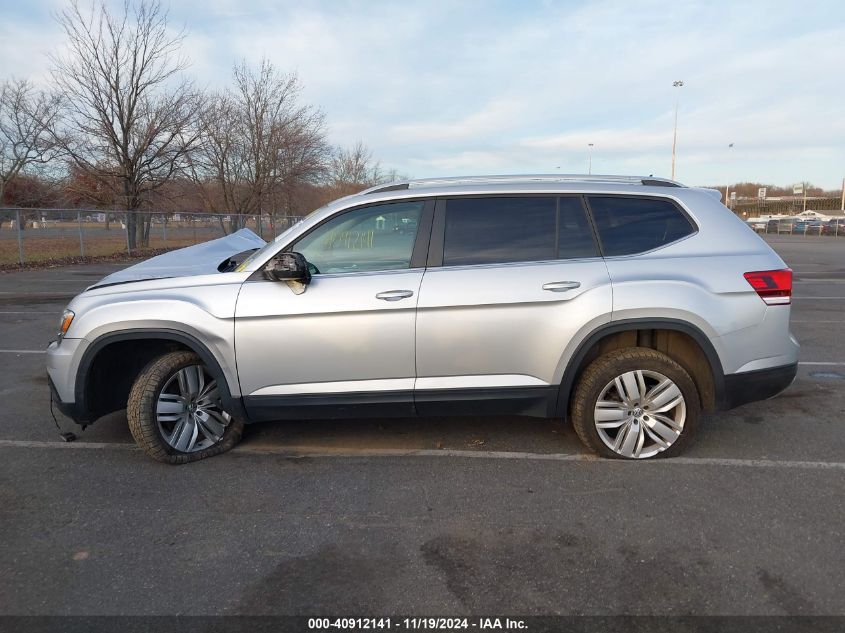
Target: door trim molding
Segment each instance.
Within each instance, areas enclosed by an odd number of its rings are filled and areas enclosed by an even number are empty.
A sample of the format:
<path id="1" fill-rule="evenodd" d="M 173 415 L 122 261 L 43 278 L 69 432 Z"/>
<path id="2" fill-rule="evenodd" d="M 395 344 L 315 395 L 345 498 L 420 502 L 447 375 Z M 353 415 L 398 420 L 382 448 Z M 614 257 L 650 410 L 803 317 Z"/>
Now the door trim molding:
<path id="1" fill-rule="evenodd" d="M 490 375 L 467 375 L 432 377 L 417 377 L 415 384 L 415 389 L 424 391 L 429 390 L 473 389 L 507 388 L 524 387 L 548 387 L 549 383 L 530 375 L 512 374 L 492 374 Z"/>
<path id="2" fill-rule="evenodd" d="M 402 378 L 398 379 L 384 379 L 362 380 L 286 384 L 265 386 L 250 393 L 248 397 L 257 397 L 281 395 L 338 394 L 377 392 L 410 391 L 414 389 L 414 378 Z"/>
<path id="3" fill-rule="evenodd" d="M 342 394 L 363 393 L 393 392 L 414 390 L 429 391 L 445 391 L 454 390 L 532 387 L 550 387 L 549 383 L 533 376 L 516 374 L 496 374 L 492 375 L 468 375 L 410 378 L 361 380 L 269 385 L 258 389 L 247 395 L 251 397 L 258 397 L 280 395 Z"/>

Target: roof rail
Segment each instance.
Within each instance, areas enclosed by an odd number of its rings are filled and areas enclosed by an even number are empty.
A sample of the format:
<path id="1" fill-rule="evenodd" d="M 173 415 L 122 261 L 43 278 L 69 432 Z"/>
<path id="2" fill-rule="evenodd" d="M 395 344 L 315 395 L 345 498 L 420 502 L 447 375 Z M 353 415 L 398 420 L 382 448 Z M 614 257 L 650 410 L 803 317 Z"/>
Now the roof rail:
<path id="1" fill-rule="evenodd" d="M 367 194 L 426 187 L 483 184 L 532 183 L 548 183 L 581 182 L 615 184 L 672 187 L 684 187 L 681 183 L 668 179 L 651 177 L 610 175 L 556 174 L 532 174 L 527 175 L 495 175 L 426 178 L 397 182 L 373 187 L 360 193 Z"/>
<path id="2" fill-rule="evenodd" d="M 369 194 L 386 192 L 398 190 L 405 190 L 409 188 L 409 182 L 401 182 L 382 186 L 381 185 L 365 190 L 363 193 Z"/>
<path id="3" fill-rule="evenodd" d="M 670 180 L 666 179 L 644 178 L 642 181 L 642 185 L 647 186 L 679 187 L 683 187 L 685 186 L 675 181 Z"/>

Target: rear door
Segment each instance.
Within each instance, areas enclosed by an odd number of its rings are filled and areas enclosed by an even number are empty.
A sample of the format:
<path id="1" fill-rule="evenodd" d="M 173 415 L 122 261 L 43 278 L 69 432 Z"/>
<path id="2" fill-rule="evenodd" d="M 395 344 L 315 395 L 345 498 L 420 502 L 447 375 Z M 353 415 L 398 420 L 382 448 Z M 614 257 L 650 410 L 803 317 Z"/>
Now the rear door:
<path id="1" fill-rule="evenodd" d="M 434 415 L 449 412 L 482 413 L 486 412 L 544 415 L 564 371 L 560 361 L 570 340 L 589 320 L 608 321 L 613 298 L 607 268 L 600 254 L 581 196 L 538 195 L 465 197 L 438 200 L 427 269 L 421 285 L 418 305 L 415 404 L 420 415 Z"/>

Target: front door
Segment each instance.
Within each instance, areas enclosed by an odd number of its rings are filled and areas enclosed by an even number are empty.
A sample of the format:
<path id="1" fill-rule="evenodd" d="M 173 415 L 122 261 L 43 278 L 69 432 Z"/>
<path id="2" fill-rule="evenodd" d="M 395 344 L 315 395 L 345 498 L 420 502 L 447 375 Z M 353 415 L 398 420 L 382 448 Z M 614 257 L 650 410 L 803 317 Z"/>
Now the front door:
<path id="1" fill-rule="evenodd" d="M 285 283 L 263 280 L 245 282 L 236 307 L 235 340 L 239 380 L 245 404 L 252 419 L 301 418 L 385 413 L 411 415 L 413 411 L 413 385 L 415 377 L 415 313 L 430 230 L 418 228 L 430 224 L 433 202 L 413 201 L 360 206 L 330 218 L 284 249 L 302 253 L 311 266 L 312 280 L 303 294 L 297 294 Z"/>

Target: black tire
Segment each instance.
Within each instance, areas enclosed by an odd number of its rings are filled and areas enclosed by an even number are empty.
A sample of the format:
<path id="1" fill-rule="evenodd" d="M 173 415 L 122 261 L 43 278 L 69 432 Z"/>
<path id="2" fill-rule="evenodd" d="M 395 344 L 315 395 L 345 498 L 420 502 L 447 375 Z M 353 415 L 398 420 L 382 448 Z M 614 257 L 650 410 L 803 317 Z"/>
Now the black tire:
<path id="1" fill-rule="evenodd" d="M 701 405 L 699 393 L 694 382 L 686 371 L 676 362 L 664 354 L 652 349 L 635 347 L 613 351 L 593 361 L 580 375 L 571 402 L 571 417 L 576 434 L 588 449 L 605 457 L 620 459 L 646 459 L 658 457 L 671 457 L 684 451 L 698 430 Z M 686 418 L 679 436 L 666 448 L 650 457 L 630 457 L 617 453 L 602 440 L 596 427 L 595 410 L 599 398 L 611 381 L 625 373 L 638 370 L 656 372 L 670 379 L 683 395 Z"/>
<path id="2" fill-rule="evenodd" d="M 205 448 L 191 452 L 183 452 L 168 444 L 163 436 L 158 423 L 156 413 L 158 399 L 167 382 L 180 370 L 193 365 L 203 366 L 203 362 L 195 353 L 187 351 L 177 351 L 165 354 L 153 360 L 142 370 L 131 388 L 127 405 L 127 415 L 130 431 L 137 444 L 148 456 L 157 461 L 170 464 L 181 464 L 195 461 L 223 453 L 234 447 L 240 439 L 243 431 L 243 421 L 232 417 L 218 442 Z"/>

